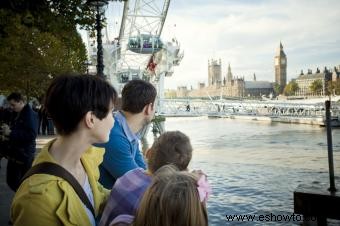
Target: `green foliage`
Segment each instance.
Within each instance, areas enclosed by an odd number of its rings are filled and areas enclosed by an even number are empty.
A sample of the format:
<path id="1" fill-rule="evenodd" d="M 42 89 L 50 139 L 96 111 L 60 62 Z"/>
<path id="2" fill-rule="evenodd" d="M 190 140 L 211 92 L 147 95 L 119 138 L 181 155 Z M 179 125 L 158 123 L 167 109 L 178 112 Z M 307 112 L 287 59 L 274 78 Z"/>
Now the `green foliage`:
<path id="1" fill-rule="evenodd" d="M 2 93 L 6 94 L 15 90 L 19 91 L 30 97 L 39 97 L 43 95 L 51 80 L 56 76 L 63 73 L 75 72 L 84 73 L 86 70 L 86 48 L 77 30 L 78 25 L 92 29 L 94 23 L 95 15 L 94 11 L 81 0 L 5 0 L 0 3 L 0 89 Z"/>
<path id="2" fill-rule="evenodd" d="M 31 16 L 31 22 L 42 31 L 54 31 L 53 26 L 58 24 L 64 27 L 74 27 L 77 25 L 90 30 L 95 28 L 95 20 L 96 10 L 88 4 L 83 0 L 15 0 L 2 0 L 0 3 L 0 8 L 8 10 L 21 15 L 25 15 L 26 14 Z M 56 23 L 52 23 L 57 19 Z"/>
<path id="3" fill-rule="evenodd" d="M 311 92 L 317 95 L 321 95 L 321 93 L 323 89 L 323 84 L 321 79 L 320 79 L 313 81 L 311 85 L 310 84 L 310 88 Z"/>
<path id="4" fill-rule="evenodd" d="M 78 25 L 82 28 L 90 30 L 94 30 L 95 26 L 96 10 L 92 7 L 85 2 L 87 1 L 81 0 L 48 0 L 49 5 L 51 9 L 51 11 L 56 17 L 61 19 L 66 24 L 72 26 Z"/>
<path id="5" fill-rule="evenodd" d="M 285 86 L 284 90 L 284 94 L 287 96 L 291 96 L 295 94 L 299 89 L 299 87 L 297 83 L 295 83 L 297 82 L 293 80 L 291 81 Z"/>
<path id="6" fill-rule="evenodd" d="M 335 82 L 334 83 L 334 92 L 336 95 L 340 95 L 340 79 L 339 79 Z"/>
<path id="7" fill-rule="evenodd" d="M 328 84 L 328 95 L 340 95 L 340 79 L 337 79 L 337 81 L 329 81 Z"/>
<path id="8" fill-rule="evenodd" d="M 281 91 L 281 86 L 279 84 L 275 83 L 274 86 L 274 91 L 276 95 L 279 95 Z"/>
<path id="9" fill-rule="evenodd" d="M 152 123 L 153 122 L 159 123 L 164 121 L 167 119 L 163 116 L 161 115 L 157 115 L 153 117 L 155 118 L 152 119 Z"/>

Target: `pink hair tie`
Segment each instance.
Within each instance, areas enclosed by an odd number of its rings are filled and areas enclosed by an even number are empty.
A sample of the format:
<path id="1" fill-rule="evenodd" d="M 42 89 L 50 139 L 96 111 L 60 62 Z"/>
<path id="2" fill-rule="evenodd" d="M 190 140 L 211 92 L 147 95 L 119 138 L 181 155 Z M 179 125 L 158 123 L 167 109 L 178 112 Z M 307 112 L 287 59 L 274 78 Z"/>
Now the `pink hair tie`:
<path id="1" fill-rule="evenodd" d="M 208 198 L 212 191 L 212 190 L 208 181 L 207 180 L 206 175 L 202 174 L 197 182 L 198 187 L 197 187 L 201 203 L 202 201 L 206 202 Z"/>

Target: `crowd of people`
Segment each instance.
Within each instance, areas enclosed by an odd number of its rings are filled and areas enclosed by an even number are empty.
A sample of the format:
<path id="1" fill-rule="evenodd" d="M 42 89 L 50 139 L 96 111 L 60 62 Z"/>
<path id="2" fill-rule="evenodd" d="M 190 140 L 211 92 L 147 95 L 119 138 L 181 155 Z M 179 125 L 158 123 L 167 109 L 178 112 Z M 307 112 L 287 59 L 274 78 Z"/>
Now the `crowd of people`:
<path id="1" fill-rule="evenodd" d="M 11 118 L 12 114 L 4 113 L 1 117 L 5 119 L 1 132 L 1 143 L 7 143 L 6 151 L 16 153 L 8 158 L 7 184 L 16 192 L 11 205 L 11 220 L 14 225 L 103 225 L 118 226 L 124 225 L 165 226 L 175 225 L 182 226 L 208 226 L 206 202 L 211 191 L 206 175 L 200 170 L 189 171 L 188 167 L 192 157 L 193 150 L 189 137 L 179 131 L 170 131 L 162 133 L 144 154 L 140 150 L 141 130 L 151 122 L 156 111 L 155 101 L 157 94 L 155 87 L 149 82 L 141 80 L 131 80 L 122 89 L 121 109 L 117 111 L 115 106 L 118 95 L 115 89 L 107 82 L 96 76 L 88 75 L 62 75 L 55 78 L 47 90 L 43 105 L 46 113 L 52 121 L 58 135 L 41 149 L 35 157 L 35 141 L 38 131 L 37 115 L 19 93 L 11 94 L 7 98 L 11 111 L 16 112 L 15 119 Z M 15 143 L 18 147 L 14 148 Z"/>

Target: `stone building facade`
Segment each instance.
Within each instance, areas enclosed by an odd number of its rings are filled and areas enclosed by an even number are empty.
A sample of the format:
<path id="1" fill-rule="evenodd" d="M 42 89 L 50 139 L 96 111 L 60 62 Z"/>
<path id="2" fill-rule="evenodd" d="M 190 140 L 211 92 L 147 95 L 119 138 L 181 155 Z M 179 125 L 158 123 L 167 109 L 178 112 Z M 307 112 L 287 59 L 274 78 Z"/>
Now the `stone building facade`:
<path id="1" fill-rule="evenodd" d="M 266 81 L 245 81 L 245 96 L 250 97 L 254 97 L 265 96 L 269 96 L 274 93 L 273 87 L 273 83 Z"/>
<path id="2" fill-rule="evenodd" d="M 254 81 L 245 81 L 244 77 L 234 77 L 229 63 L 226 75 L 222 78 L 219 71 L 220 66 L 220 62 L 214 61 L 213 60 L 208 62 L 209 68 L 208 77 L 208 81 L 210 81 L 206 87 L 204 83 L 198 83 L 198 89 L 191 90 L 187 90 L 186 87 L 178 87 L 177 91 L 178 97 L 189 97 L 202 98 L 211 97 L 209 98 L 218 97 L 257 97 L 264 95 L 269 96 L 273 91 L 273 87 L 272 83 L 265 81 L 256 81 L 256 77 L 254 74 Z"/>
<path id="3" fill-rule="evenodd" d="M 302 71 L 295 81 L 298 85 L 299 89 L 296 91 L 295 95 L 302 96 L 308 96 L 319 95 L 323 96 L 327 94 L 326 93 L 327 85 L 328 81 L 335 81 L 333 82 L 339 81 L 340 77 L 340 65 L 337 67 L 332 68 L 334 69 L 327 69 L 326 66 L 322 72 L 318 67 L 317 70 L 313 73 L 312 69 L 308 69 L 307 73 L 305 75 Z M 311 89 L 311 84 L 317 80 L 321 80 L 322 84 L 322 88 L 321 93 L 314 93 Z"/>
<path id="4" fill-rule="evenodd" d="M 193 90 L 187 90 L 186 87 L 178 87 L 177 92 L 178 97 L 197 97 L 195 98 L 204 97 L 219 97 L 223 96 L 228 97 L 252 97 L 269 96 L 274 93 L 274 83 L 267 81 L 257 81 L 254 73 L 253 81 L 245 81 L 244 77 L 237 77 L 233 76 L 231 69 L 230 62 L 228 65 L 227 71 L 224 77 L 222 74 L 222 66 L 221 59 L 218 60 L 212 59 L 208 61 L 208 83 L 206 87 L 204 83 L 199 83 L 197 89 Z M 277 50 L 274 63 L 275 69 L 275 83 L 279 84 L 281 94 L 287 82 L 287 57 L 283 49 L 281 41 L 279 47 Z M 339 75 L 336 74 L 335 77 Z"/>
<path id="5" fill-rule="evenodd" d="M 219 61 L 213 59 L 208 61 L 208 86 L 211 86 L 220 87 L 222 82 L 222 70 L 221 59 L 219 59 Z"/>
<path id="6" fill-rule="evenodd" d="M 332 76 L 330 77 L 332 77 L 332 81 L 335 82 L 340 81 L 340 65 L 338 66 L 333 68 L 332 72 Z"/>
<path id="7" fill-rule="evenodd" d="M 189 95 L 189 91 L 186 86 L 179 86 L 178 88 L 177 86 L 177 90 L 176 93 L 177 97 L 188 97 Z"/>

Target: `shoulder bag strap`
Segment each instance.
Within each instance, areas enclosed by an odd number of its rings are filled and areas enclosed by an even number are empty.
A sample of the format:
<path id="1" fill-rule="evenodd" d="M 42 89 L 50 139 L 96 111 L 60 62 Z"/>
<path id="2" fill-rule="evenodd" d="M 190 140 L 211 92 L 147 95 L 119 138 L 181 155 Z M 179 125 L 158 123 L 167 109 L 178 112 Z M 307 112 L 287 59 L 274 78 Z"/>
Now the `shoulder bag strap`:
<path id="1" fill-rule="evenodd" d="M 71 185 L 78 196 L 89 210 L 90 210 L 94 217 L 95 217 L 95 212 L 93 207 L 88 197 L 82 187 L 72 174 L 67 171 L 66 169 L 59 165 L 51 162 L 44 162 L 33 166 L 24 176 L 21 181 L 22 182 L 29 177 L 35 174 L 46 174 L 56 176 L 61 178 L 65 180 Z"/>

